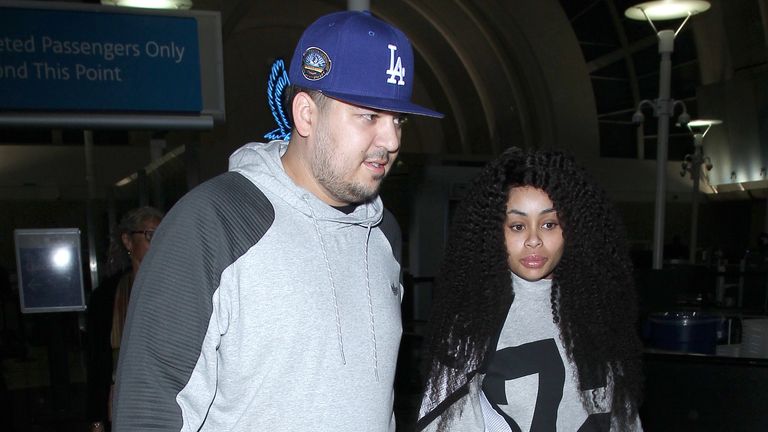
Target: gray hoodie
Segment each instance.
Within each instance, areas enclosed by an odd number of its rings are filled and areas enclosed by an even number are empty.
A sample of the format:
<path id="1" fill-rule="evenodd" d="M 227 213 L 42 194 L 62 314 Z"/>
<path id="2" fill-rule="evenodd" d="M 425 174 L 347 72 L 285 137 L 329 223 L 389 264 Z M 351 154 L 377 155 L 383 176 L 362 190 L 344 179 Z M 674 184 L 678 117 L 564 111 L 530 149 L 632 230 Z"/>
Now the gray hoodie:
<path id="1" fill-rule="evenodd" d="M 134 285 L 119 364 L 115 422 L 116 430 L 253 431 L 394 431 L 393 382 L 401 332 L 400 301 L 399 231 L 378 197 L 345 215 L 296 185 L 285 173 L 280 160 L 288 143 L 276 141 L 267 144 L 253 143 L 240 148 L 230 157 L 230 171 L 196 188 L 176 204 L 160 226 Z"/>

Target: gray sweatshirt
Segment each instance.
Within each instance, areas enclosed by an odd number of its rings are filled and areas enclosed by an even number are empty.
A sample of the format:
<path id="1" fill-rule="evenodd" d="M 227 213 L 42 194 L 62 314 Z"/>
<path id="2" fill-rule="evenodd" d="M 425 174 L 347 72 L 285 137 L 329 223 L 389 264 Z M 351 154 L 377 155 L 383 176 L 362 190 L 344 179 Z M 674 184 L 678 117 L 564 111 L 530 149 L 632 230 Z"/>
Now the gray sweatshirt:
<path id="1" fill-rule="evenodd" d="M 580 390 L 575 365 L 569 360 L 561 340 L 559 328 L 553 321 L 551 302 L 552 280 L 527 281 L 511 273 L 515 297 L 498 337 L 490 343 L 494 351 L 484 372 L 473 375 L 466 384 L 452 395 L 443 394 L 436 398 L 443 406 L 438 405 L 427 398 L 422 402 L 420 417 L 421 431 L 435 431 L 446 408 L 444 401 L 450 401 L 461 410 L 461 415 L 451 419 L 447 429 L 451 432 L 529 432 L 552 431 L 606 432 L 620 430 L 612 416 L 610 404 L 612 387 L 609 377 L 599 377 L 599 381 L 586 384 L 587 390 Z M 626 432 L 642 432 L 640 421 L 638 417 Z M 581 400 L 586 400 L 589 406 L 585 407 Z M 597 397 L 593 399 L 593 388 Z"/>
<path id="2" fill-rule="evenodd" d="M 276 141 L 267 144 L 253 143 L 240 148 L 230 157 L 230 171 L 197 187 L 178 202 L 160 225 L 134 284 L 119 363 L 114 421 L 117 432 L 138 430 L 187 431 L 394 431 L 393 384 L 398 347 L 401 335 L 400 300 L 399 230 L 378 198 L 357 207 L 351 214 L 344 214 L 293 183 L 284 171 L 280 159 L 288 143 Z"/>

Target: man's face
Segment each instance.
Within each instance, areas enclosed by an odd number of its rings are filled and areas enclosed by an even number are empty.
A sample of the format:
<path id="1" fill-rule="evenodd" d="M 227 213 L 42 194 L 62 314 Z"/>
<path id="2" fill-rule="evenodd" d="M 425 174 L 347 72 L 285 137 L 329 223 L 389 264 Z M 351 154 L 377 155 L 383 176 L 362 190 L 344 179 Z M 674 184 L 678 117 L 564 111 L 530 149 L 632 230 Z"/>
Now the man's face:
<path id="1" fill-rule="evenodd" d="M 320 198 L 331 205 L 340 206 L 367 201 L 377 195 L 382 181 L 392 167 L 399 153 L 402 127 L 406 118 L 402 114 L 370 109 L 335 100 L 329 99 L 318 116 L 319 120 L 315 129 L 310 151 L 310 165 L 314 181 L 319 185 Z"/>

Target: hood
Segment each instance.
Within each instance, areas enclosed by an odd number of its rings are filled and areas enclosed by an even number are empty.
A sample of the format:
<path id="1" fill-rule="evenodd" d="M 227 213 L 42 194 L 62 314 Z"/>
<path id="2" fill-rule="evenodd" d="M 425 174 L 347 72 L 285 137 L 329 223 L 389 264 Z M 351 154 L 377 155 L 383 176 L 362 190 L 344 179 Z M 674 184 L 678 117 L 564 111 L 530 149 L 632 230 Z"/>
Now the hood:
<path id="1" fill-rule="evenodd" d="M 346 360 L 342 327 L 342 318 L 339 311 L 336 282 L 340 275 L 334 273 L 328 257 L 325 235 L 331 231 L 358 226 L 364 227 L 367 231 L 364 240 L 365 281 L 369 312 L 372 368 L 377 381 L 379 380 L 375 319 L 370 286 L 368 253 L 370 236 L 372 227 L 379 224 L 383 217 L 383 205 L 379 197 L 360 205 L 350 214 L 345 214 L 320 200 L 313 194 L 295 184 L 291 178 L 286 174 L 280 158 L 286 151 L 288 143 L 284 141 L 272 141 L 266 144 L 258 143 L 249 143 L 239 149 L 229 158 L 229 170 L 240 173 L 250 179 L 264 192 L 268 191 L 311 220 L 318 238 L 322 257 L 325 263 L 328 288 L 327 292 L 331 298 L 337 333 L 338 347 L 341 363 L 346 366 Z"/>
<path id="2" fill-rule="evenodd" d="M 249 143 L 240 148 L 229 157 L 229 171 L 235 171 L 247 177 L 262 189 L 270 191 L 301 213 L 320 222 L 324 221 L 352 225 L 375 226 L 380 222 L 383 216 L 383 204 L 379 197 L 360 205 L 350 214 L 344 214 L 319 199 L 310 192 L 299 186 L 286 174 L 281 161 L 281 157 L 287 149 L 288 142 L 276 140 L 268 143 Z"/>

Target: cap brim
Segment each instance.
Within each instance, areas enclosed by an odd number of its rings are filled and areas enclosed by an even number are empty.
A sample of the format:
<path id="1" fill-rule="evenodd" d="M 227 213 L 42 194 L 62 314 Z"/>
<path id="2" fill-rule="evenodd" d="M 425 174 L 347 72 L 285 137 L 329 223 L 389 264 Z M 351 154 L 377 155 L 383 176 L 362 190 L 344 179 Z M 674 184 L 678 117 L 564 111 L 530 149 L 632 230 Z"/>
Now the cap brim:
<path id="1" fill-rule="evenodd" d="M 392 99 L 369 97 L 358 95 L 343 94 L 335 92 L 321 91 L 321 93 L 335 99 L 345 102 L 373 109 L 400 113 L 426 116 L 436 118 L 443 118 L 444 114 L 420 106 L 407 101 Z"/>

